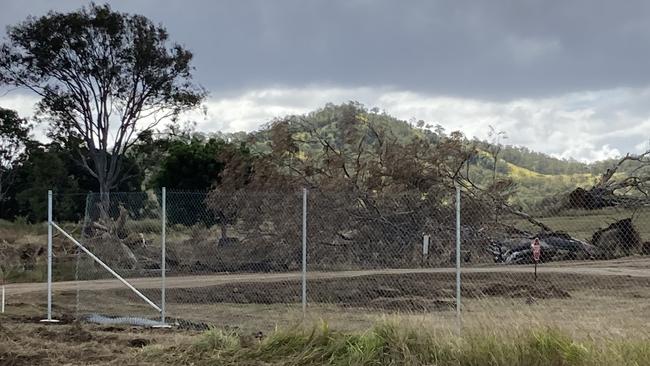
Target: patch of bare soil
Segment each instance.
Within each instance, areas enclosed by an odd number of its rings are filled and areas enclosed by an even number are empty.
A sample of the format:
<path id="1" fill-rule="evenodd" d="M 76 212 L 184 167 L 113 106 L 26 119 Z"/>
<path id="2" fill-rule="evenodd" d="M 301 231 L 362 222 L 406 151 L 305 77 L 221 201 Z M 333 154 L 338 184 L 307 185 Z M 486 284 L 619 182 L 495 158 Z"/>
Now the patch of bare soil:
<path id="1" fill-rule="evenodd" d="M 452 274 L 438 273 L 416 273 L 412 274 L 392 274 L 309 280 L 307 290 L 310 303 L 328 303 L 348 307 L 380 309 L 388 311 L 396 310 L 417 311 L 447 310 L 453 306 L 455 295 L 455 278 Z M 578 292 L 599 292 L 606 291 L 614 296 L 639 296 L 638 290 L 650 287 L 650 279 L 619 276 L 566 275 L 554 273 L 541 274 L 538 281 L 534 281 L 532 273 L 510 273 L 506 276 L 499 273 L 463 273 L 462 289 L 463 297 L 480 299 L 489 298 L 524 299 L 530 298 L 543 299 L 568 299 Z M 300 280 L 292 281 L 235 283 L 197 288 L 168 288 L 167 299 L 169 303 L 195 304 L 224 303 L 259 304 L 276 304 L 299 303 L 301 294 Z"/>
<path id="2" fill-rule="evenodd" d="M 43 319 L 43 316 L 28 316 L 13 314 L 9 314 L 3 316 L 4 321 L 20 323 L 44 324 L 40 321 Z M 74 322 L 74 318 L 70 312 L 67 314 L 60 314 L 55 318 L 59 321 L 58 325 L 70 324 Z M 12 308 L 14 305 L 12 302 L 11 304 Z M 53 308 L 55 307 L 53 303 Z"/>
<path id="3" fill-rule="evenodd" d="M 331 303 L 346 307 L 381 309 L 388 311 L 419 311 L 448 310 L 454 306 L 455 288 L 455 278 L 449 274 L 422 273 L 418 274 L 383 275 L 363 276 L 340 279 L 324 279 L 308 281 L 308 294 L 310 303 Z M 529 274 L 512 274 L 506 278 L 489 274 L 469 274 L 464 276 L 462 289 L 464 298 L 484 298 L 489 297 L 512 298 L 563 299 L 572 297 L 570 292 L 599 284 L 598 280 L 584 275 L 581 279 L 575 278 L 571 281 L 562 280 L 556 275 L 547 275 L 544 280 L 534 282 Z M 180 288 L 168 289 L 167 301 L 171 303 L 196 304 L 224 303 L 261 304 L 292 303 L 300 303 L 301 289 L 299 281 L 282 281 L 280 282 L 259 282 L 228 284 L 197 288 Z"/>
<path id="4" fill-rule="evenodd" d="M 539 299 L 564 298 L 571 298 L 569 292 L 563 290 L 552 284 L 530 284 L 526 283 L 522 284 L 501 284 L 500 283 L 486 286 L 480 290 L 486 296 L 497 296 L 509 298 L 528 298 L 533 297 Z"/>
<path id="5" fill-rule="evenodd" d="M 73 323 L 71 327 L 66 327 L 64 331 L 58 331 L 54 329 L 56 328 L 42 326 L 36 329 L 35 334 L 39 337 L 52 341 L 58 341 L 80 343 L 89 342 L 93 340 L 93 335 L 79 324 L 81 323 Z M 112 339 L 110 338 L 102 337 L 102 340 Z"/>
<path id="6" fill-rule="evenodd" d="M 142 338 L 133 338 L 135 339 L 130 339 L 128 342 L 128 346 L 130 347 L 137 348 L 141 348 L 150 344 L 150 340 Z"/>
<path id="7" fill-rule="evenodd" d="M 370 300 L 363 308 L 382 310 L 385 311 L 408 312 L 421 312 L 442 311 L 456 308 L 454 300 L 435 300 L 414 296 L 416 297 L 398 298 L 378 298 Z M 343 304 L 343 306 L 358 307 L 358 304 Z"/>
<path id="8" fill-rule="evenodd" d="M 148 364 L 137 359 L 139 350 L 149 345 L 156 344 L 163 346 L 170 346 L 189 338 L 193 334 L 177 330 L 173 331 L 150 329 L 119 327 L 104 327 L 81 323 L 63 324 L 41 324 L 31 323 L 32 319 L 26 318 L 0 316 L 0 366 L 55 365 L 69 364 L 74 365 L 119 365 Z"/>
<path id="9" fill-rule="evenodd" d="M 2 352 L 0 347 L 0 365 L 7 366 L 37 365 L 42 364 L 46 355 L 42 353 L 37 352 L 35 353 L 31 352 L 26 354 L 19 353 L 14 351 Z"/>

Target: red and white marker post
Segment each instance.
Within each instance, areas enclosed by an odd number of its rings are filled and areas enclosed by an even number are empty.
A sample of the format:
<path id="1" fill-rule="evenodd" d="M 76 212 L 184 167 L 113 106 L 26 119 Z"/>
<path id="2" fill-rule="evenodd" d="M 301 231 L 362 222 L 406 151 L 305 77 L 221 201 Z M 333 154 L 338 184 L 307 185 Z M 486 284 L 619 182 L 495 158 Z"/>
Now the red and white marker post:
<path id="1" fill-rule="evenodd" d="M 534 263 L 534 267 L 535 281 L 537 281 L 537 265 L 541 258 L 541 247 L 540 242 L 538 238 L 536 238 L 531 242 L 532 255 Z"/>

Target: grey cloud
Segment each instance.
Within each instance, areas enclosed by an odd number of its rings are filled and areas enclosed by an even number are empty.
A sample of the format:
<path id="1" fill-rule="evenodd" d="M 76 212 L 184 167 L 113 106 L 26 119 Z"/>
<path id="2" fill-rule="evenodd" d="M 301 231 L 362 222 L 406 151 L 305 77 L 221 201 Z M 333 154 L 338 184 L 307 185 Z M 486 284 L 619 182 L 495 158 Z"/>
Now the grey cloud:
<path id="1" fill-rule="evenodd" d="M 311 110 L 329 102 L 361 101 L 370 107 L 377 106 L 403 119 L 415 118 L 443 124 L 450 130 L 460 129 L 469 136 L 486 137 L 488 123 L 507 129 L 510 142 L 564 157 L 593 160 L 643 148 L 647 144 L 650 127 L 650 76 L 646 64 L 650 54 L 650 2 L 639 0 L 619 2 L 595 0 L 550 1 L 546 0 L 443 1 L 425 0 L 331 0 L 327 1 L 281 0 L 189 0 L 118 0 L 109 2 L 117 10 L 142 14 L 167 26 L 173 39 L 185 45 L 195 53 L 196 79 L 211 92 L 209 116 L 191 115 L 203 130 L 251 130 L 274 117 Z M 52 9 L 66 11 L 83 6 L 87 1 L 3 0 L 0 10 L 0 28 L 21 21 L 29 15 L 41 15 Z M 0 103 L 30 115 L 32 99 L 0 90 Z"/>
<path id="2" fill-rule="evenodd" d="M 647 86 L 650 82 L 646 64 L 650 56 L 650 3 L 643 1 L 620 2 L 577 0 L 572 1 L 516 0 L 488 1 L 373 1 L 351 0 L 323 1 L 282 0 L 214 1 L 141 1 L 111 1 L 115 9 L 143 14 L 167 26 L 173 38 L 187 45 L 196 55 L 197 79 L 215 95 L 233 95 L 247 89 L 277 86 L 299 87 L 314 84 L 348 87 L 383 86 L 433 95 L 449 95 L 493 100 L 544 96 L 586 90 Z M 19 1 L 3 1 L 0 25 L 15 24 L 28 14 L 41 15 L 53 6 L 66 10 L 80 6 L 83 2 Z"/>

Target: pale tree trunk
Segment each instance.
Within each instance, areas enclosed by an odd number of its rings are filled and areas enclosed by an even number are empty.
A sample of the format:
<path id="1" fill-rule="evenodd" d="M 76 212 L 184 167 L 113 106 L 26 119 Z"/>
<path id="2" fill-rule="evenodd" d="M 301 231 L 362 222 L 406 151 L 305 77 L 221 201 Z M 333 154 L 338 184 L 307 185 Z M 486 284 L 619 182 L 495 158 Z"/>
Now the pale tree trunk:
<path id="1" fill-rule="evenodd" d="M 500 152 L 500 147 L 498 147 L 496 151 L 493 156 L 494 156 L 493 173 L 493 185 L 495 185 L 496 184 L 497 172 L 498 156 Z M 495 225 L 498 225 L 499 221 L 499 205 L 495 204 L 494 217 Z"/>
<path id="2" fill-rule="evenodd" d="M 221 234 L 221 238 L 224 240 L 226 240 L 228 239 L 227 230 L 227 225 L 225 222 L 221 222 L 220 225 Z"/>
<path id="3" fill-rule="evenodd" d="M 221 236 L 219 240 L 218 241 L 218 246 L 230 246 L 235 244 L 238 243 L 238 239 L 235 237 L 229 237 L 227 233 L 227 222 L 224 220 L 219 223 L 219 225 L 221 232 Z"/>
<path id="4" fill-rule="evenodd" d="M 111 186 L 110 182 L 111 178 L 108 176 L 109 172 L 107 170 L 107 162 L 106 153 L 98 150 L 93 147 L 89 150 L 94 166 L 94 170 L 87 166 L 87 169 L 94 173 L 99 185 L 99 206 L 100 222 L 110 228 L 110 192 Z"/>
<path id="5" fill-rule="evenodd" d="M 99 196 L 100 194 L 99 200 L 100 218 L 106 225 L 110 220 L 109 209 L 110 211 L 110 190 L 108 184 L 104 181 L 100 181 L 99 184 L 100 188 L 99 189 Z"/>

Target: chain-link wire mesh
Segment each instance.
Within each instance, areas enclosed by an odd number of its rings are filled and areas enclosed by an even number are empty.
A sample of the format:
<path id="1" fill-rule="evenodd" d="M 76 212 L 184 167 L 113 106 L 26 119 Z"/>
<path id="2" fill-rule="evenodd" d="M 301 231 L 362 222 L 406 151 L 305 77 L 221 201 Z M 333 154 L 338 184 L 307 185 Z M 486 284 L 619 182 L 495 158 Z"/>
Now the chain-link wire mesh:
<path id="1" fill-rule="evenodd" d="M 455 242 L 454 202 L 452 192 L 440 192 L 436 194 L 424 194 L 417 192 L 393 194 L 380 194 L 345 192 L 325 192 L 311 191 L 308 197 L 308 290 L 309 312 L 318 313 L 330 308 L 332 316 L 328 320 L 336 322 L 342 308 L 352 318 L 384 314 L 438 313 L 447 318 L 453 318 L 455 303 L 455 275 L 453 270 L 445 271 L 430 270 L 452 266 Z"/>
<path id="2" fill-rule="evenodd" d="M 237 325 L 237 321 L 244 319 L 251 322 L 273 322 L 278 323 L 300 319 L 301 283 L 297 272 L 301 269 L 302 197 L 301 192 L 271 193 L 237 191 L 224 193 L 217 193 L 167 192 L 167 268 L 169 276 L 167 280 L 167 307 L 170 316 L 196 322 Z"/>
<path id="3" fill-rule="evenodd" d="M 456 234 L 460 236 L 461 309 L 464 324 L 519 326 L 532 323 L 598 331 L 605 323 L 609 332 L 638 328 L 645 322 L 650 294 L 650 207 L 608 208 L 594 210 L 556 209 L 525 214 L 494 202 L 480 201 L 463 190 L 461 196 L 459 232 L 456 226 L 456 191 L 450 189 L 438 192 L 365 193 L 320 191 L 298 192 L 166 192 L 166 277 L 165 282 L 167 315 L 173 321 L 265 328 L 272 324 L 290 324 L 304 320 L 324 319 L 343 327 L 365 326 L 384 315 L 431 320 L 443 330 L 457 327 Z M 162 197 L 160 193 L 111 194 L 107 200 L 97 195 L 83 196 L 85 213 L 78 229 L 66 224 L 81 243 L 158 305 L 162 305 Z M 75 294 L 78 313 L 156 318 L 160 314 L 117 281 L 86 254 L 73 251 L 77 290 Z M 306 314 L 302 314 L 302 252 L 303 218 L 306 223 Z M 536 266 L 531 245 L 538 238 L 542 252 Z M 57 258 L 56 267 L 71 266 L 69 259 Z"/>
<path id="4" fill-rule="evenodd" d="M 499 205 L 463 205 L 461 213 L 462 221 L 461 232 L 463 251 L 468 250 L 462 274 L 463 322 L 513 326 L 518 324 L 562 327 L 573 331 L 582 330 L 599 334 L 629 332 L 633 335 L 647 334 L 647 330 L 638 325 L 646 323 L 647 300 L 650 295 L 650 263 L 647 256 L 650 237 L 650 207 L 615 207 L 578 211 L 565 202 L 548 208 L 526 213 L 508 207 L 495 210 Z M 539 258 L 535 259 L 533 243 L 539 243 Z M 483 260 L 474 255 L 478 250 L 484 253 Z M 472 237 L 478 237 L 477 245 L 471 246 Z M 463 203 L 472 203 L 468 197 Z M 483 219 L 471 220 L 473 216 Z"/>
<path id="5" fill-rule="evenodd" d="M 125 279 L 156 306 L 161 305 L 161 236 L 162 226 L 159 194 L 142 193 L 113 193 L 101 196 L 97 194 L 54 194 L 53 211 L 53 223 L 64 231 L 54 228 L 53 233 L 54 258 L 53 265 L 54 281 L 68 281 L 53 284 L 56 312 L 61 316 L 74 316 L 83 319 L 99 316 L 124 316 L 148 319 L 160 319 L 160 313 L 133 291 L 127 287 L 98 262 L 100 261 L 121 277 Z M 76 245 L 75 240 L 96 258 L 92 257 Z"/>
<path id="6" fill-rule="evenodd" d="M 71 318 L 76 315 L 77 299 L 75 288 L 69 286 L 63 289 L 57 283 L 75 280 L 78 254 L 76 245 L 52 227 L 52 279 L 54 283 L 52 287 L 54 292 L 52 310 L 57 318 Z M 73 236 L 80 237 L 81 227 L 85 213 L 87 193 L 71 194 L 61 194 L 55 192 L 52 196 L 52 220 L 63 230 Z M 41 256 L 42 260 L 38 265 L 40 277 L 39 281 L 47 282 L 47 242 L 40 244 L 43 252 Z M 31 292 L 22 298 L 26 301 L 31 300 L 40 305 L 46 306 L 46 298 L 39 295 L 36 300 Z M 38 201 L 43 205 L 43 211 L 47 212 L 47 195 Z"/>

